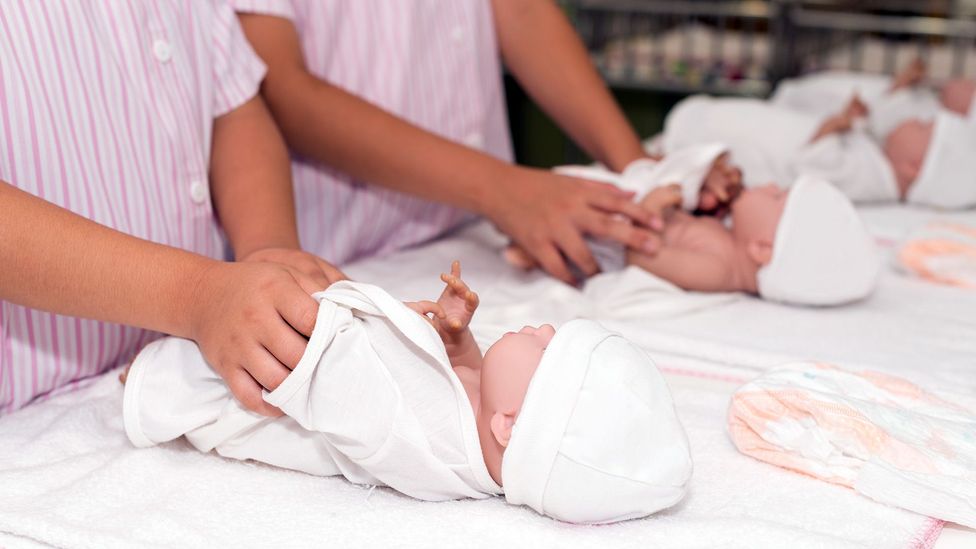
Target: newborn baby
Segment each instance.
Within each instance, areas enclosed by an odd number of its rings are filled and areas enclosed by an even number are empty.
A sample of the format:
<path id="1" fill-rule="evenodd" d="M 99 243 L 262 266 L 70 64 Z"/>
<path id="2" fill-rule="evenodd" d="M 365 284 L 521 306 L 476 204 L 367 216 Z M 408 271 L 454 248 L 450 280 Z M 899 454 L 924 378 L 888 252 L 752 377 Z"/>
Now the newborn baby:
<path id="1" fill-rule="evenodd" d="M 827 71 L 784 80 L 780 83 L 769 100 L 772 104 L 823 117 L 834 114 L 836 108 L 856 96 L 864 101 L 870 109 L 868 116 L 868 129 L 882 143 L 893 128 L 908 120 L 930 121 L 941 108 L 976 121 L 976 110 L 971 109 L 976 81 L 960 78 L 947 81 L 935 88 L 925 85 L 927 67 L 921 59 L 915 59 L 894 76 L 861 72 Z"/>
<path id="2" fill-rule="evenodd" d="M 968 152 L 976 148 L 976 126 L 953 113 L 940 111 L 931 123 L 912 119 L 901 123 L 888 134 L 882 147 L 856 122 L 870 111 L 860 100 L 854 98 L 835 115 L 825 118 L 753 99 L 695 96 L 682 101 L 669 114 L 665 122 L 664 143 L 666 151 L 679 150 L 689 146 L 718 140 L 730 143 L 732 158 L 744 169 L 746 186 L 795 181 L 800 175 L 812 175 L 833 183 L 852 200 L 868 202 L 906 200 L 913 203 L 959 208 L 976 205 L 976 188 L 972 176 L 976 163 L 976 158 Z"/>
<path id="3" fill-rule="evenodd" d="M 354 483 L 385 485 L 424 501 L 487 497 L 503 493 L 510 504 L 525 504 L 545 515 L 572 522 L 599 523 L 641 517 L 673 505 L 683 497 L 692 470 L 688 444 L 663 378 L 641 350 L 590 320 L 573 320 L 556 330 L 547 325 L 506 333 L 482 355 L 468 327 L 479 300 L 461 279 L 458 262 L 442 277 L 447 286 L 436 302 L 401 303 L 378 287 L 344 280 L 313 296 L 321 303 L 316 325 L 303 358 L 281 385 L 264 398 L 286 415 L 272 419 L 246 411 L 234 398 L 191 341 L 175 338 L 159 339 L 139 353 L 125 379 L 124 420 L 127 436 L 137 446 L 151 446 L 183 436 L 197 449 L 236 459 L 249 459 L 317 475 L 342 475 Z"/>
<path id="4" fill-rule="evenodd" d="M 692 216 L 673 208 L 674 200 L 662 189 L 648 196 L 642 204 L 652 211 L 665 211 L 666 219 L 662 247 L 654 256 L 628 250 L 627 261 L 684 289 L 699 291 L 743 291 L 773 300 L 802 305 L 836 305 L 863 298 L 873 290 L 879 269 L 875 246 L 849 201 L 831 185 L 815 178 L 804 177 L 787 191 L 771 185 L 747 189 L 733 202 L 729 228 L 714 218 Z"/>

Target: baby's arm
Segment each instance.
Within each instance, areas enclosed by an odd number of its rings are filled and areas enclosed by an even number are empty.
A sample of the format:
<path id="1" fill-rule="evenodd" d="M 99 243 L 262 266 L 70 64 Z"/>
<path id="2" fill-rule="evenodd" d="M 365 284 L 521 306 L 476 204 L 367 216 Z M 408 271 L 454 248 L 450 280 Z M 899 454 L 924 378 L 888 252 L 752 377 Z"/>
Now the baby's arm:
<path id="1" fill-rule="evenodd" d="M 464 366 L 474 369 L 480 369 L 482 362 L 482 354 L 468 326 L 479 303 L 479 299 L 476 293 L 469 289 L 461 278 L 459 261 L 453 261 L 450 274 L 441 274 L 441 278 L 447 285 L 436 303 L 428 301 L 413 303 L 406 303 L 409 307 L 428 318 L 444 342 L 452 366 Z"/>
<path id="2" fill-rule="evenodd" d="M 634 265 L 666 280 L 685 290 L 708 292 L 735 291 L 734 282 L 729 265 L 718 257 L 711 254 L 666 246 L 652 256 L 632 251 L 627 252 L 627 265 Z"/>

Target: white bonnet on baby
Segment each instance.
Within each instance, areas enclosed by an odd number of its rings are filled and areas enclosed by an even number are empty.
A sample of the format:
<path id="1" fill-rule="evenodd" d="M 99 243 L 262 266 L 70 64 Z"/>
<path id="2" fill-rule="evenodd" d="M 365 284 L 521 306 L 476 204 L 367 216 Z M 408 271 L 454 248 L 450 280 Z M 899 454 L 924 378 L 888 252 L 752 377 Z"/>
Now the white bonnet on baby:
<path id="1" fill-rule="evenodd" d="M 673 505 L 683 498 L 693 469 L 687 438 L 676 414 L 670 392 L 661 374 L 646 354 L 623 337 L 590 320 L 576 319 L 563 325 L 550 342 L 530 384 L 503 459 L 502 476 L 507 502 L 514 504 L 524 504 L 545 515 L 572 523 L 605 523 L 642 517 Z"/>

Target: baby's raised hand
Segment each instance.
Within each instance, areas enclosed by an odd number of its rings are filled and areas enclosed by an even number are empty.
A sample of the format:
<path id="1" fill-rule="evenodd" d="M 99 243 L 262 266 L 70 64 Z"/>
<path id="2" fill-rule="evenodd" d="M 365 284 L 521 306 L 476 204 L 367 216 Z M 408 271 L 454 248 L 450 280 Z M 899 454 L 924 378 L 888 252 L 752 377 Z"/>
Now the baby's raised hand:
<path id="1" fill-rule="evenodd" d="M 680 185 L 672 184 L 652 189 L 640 202 L 640 206 L 647 211 L 651 212 L 654 216 L 660 219 L 666 219 L 671 210 L 680 208 L 682 204 L 682 191 Z"/>
<path id="2" fill-rule="evenodd" d="M 460 261 L 455 260 L 452 264 L 450 274 L 442 273 L 441 280 L 445 282 L 446 286 L 437 302 L 441 309 L 444 317 L 438 316 L 441 328 L 448 332 L 460 332 L 467 328 L 479 303 L 479 299 L 476 293 L 468 288 L 467 284 L 461 279 Z"/>

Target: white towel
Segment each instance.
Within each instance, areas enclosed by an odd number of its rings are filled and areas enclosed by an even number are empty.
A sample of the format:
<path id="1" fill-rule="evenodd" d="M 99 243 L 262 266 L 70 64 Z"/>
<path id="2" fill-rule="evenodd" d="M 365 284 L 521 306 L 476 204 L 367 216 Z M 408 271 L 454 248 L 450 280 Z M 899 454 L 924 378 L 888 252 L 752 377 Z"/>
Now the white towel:
<path id="1" fill-rule="evenodd" d="M 0 542 L 11 549 L 22 547 L 25 539 L 73 549 L 128 549 L 134 547 L 212 548 L 315 547 L 327 544 L 342 547 L 508 547 L 619 548 L 673 547 L 780 548 L 858 548 L 903 549 L 926 535 L 938 535 L 940 524 L 908 512 L 872 502 L 845 489 L 775 469 L 737 453 L 726 435 L 723 418 L 729 395 L 687 387 L 674 389 L 678 414 L 686 426 L 695 466 L 688 497 L 676 507 L 645 519 L 597 527 L 567 526 L 497 498 L 429 503 L 403 496 L 389 489 L 354 485 L 338 477 L 321 477 L 200 453 L 181 440 L 146 449 L 134 449 L 124 435 L 121 416 L 122 390 L 114 372 L 97 379 L 90 387 L 22 410 L 0 421 L 0 531 L 16 536 Z"/>

